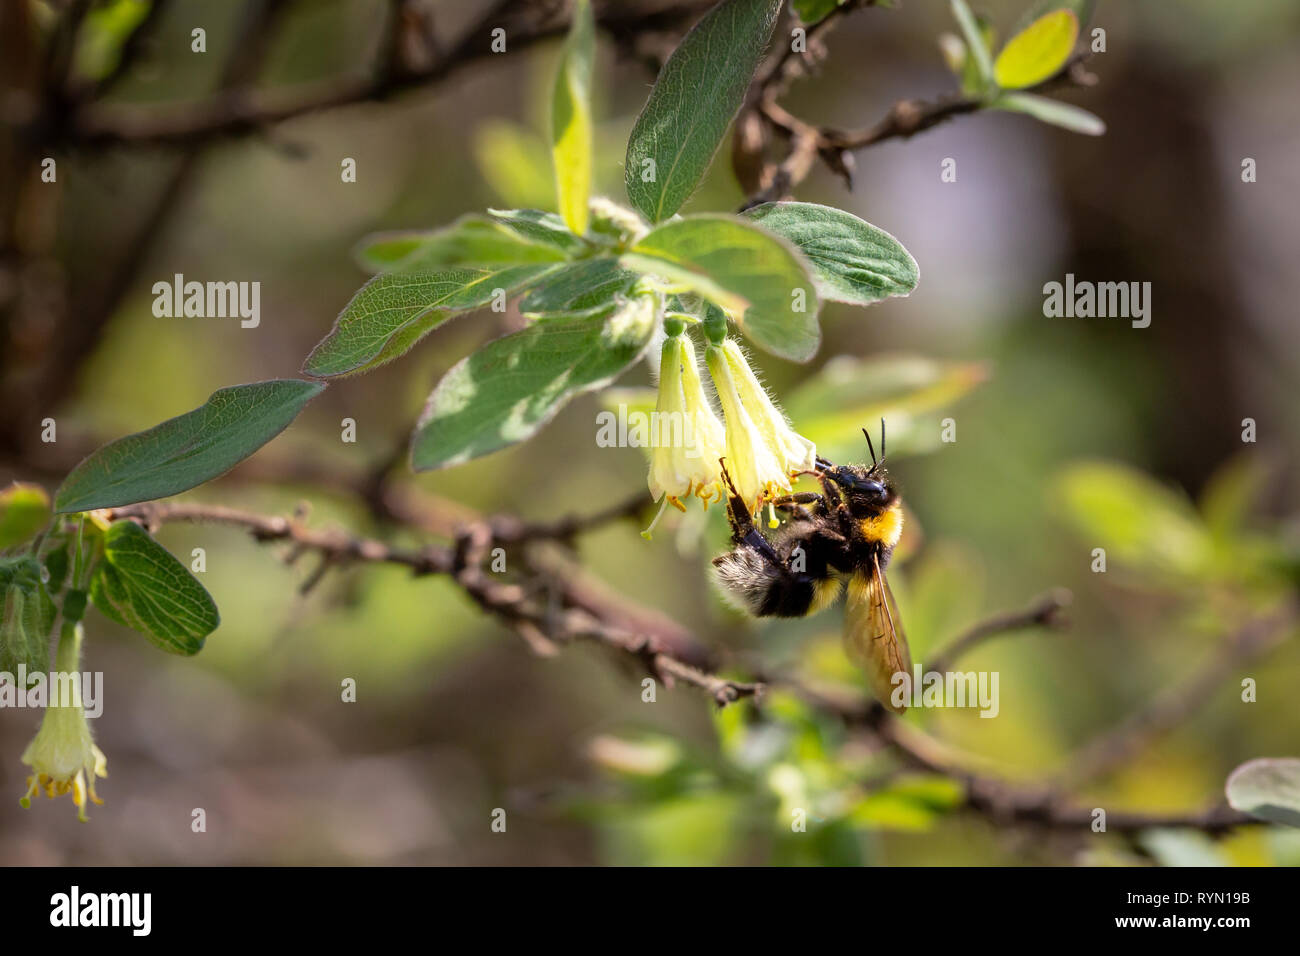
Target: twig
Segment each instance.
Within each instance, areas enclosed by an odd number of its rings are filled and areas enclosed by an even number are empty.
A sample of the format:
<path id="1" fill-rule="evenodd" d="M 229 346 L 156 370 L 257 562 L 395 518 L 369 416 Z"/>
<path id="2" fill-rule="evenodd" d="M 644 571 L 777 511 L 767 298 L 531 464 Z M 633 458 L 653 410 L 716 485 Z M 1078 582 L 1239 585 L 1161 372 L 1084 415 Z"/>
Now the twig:
<path id="1" fill-rule="evenodd" d="M 980 111 L 992 104 L 986 99 L 956 95 L 933 101 L 906 99 L 895 103 L 877 123 L 854 131 L 816 126 L 795 116 L 780 106 L 778 100 L 793 79 L 806 73 L 810 59 L 824 53 L 819 43 L 822 35 L 850 11 L 873 5 L 865 0 L 838 7 L 808 34 L 808 53 L 802 58 L 787 48 L 754 80 L 739 118 L 733 148 L 733 167 L 748 197 L 742 209 L 786 197 L 811 171 L 818 157 L 852 188 L 852 153 L 892 139 L 907 139 L 956 117 Z M 1067 84 L 1089 86 L 1096 80 L 1083 69 L 1086 53 L 1073 57 L 1059 72 L 1028 90 L 1039 93 Z M 790 143 L 783 159 L 775 163 L 761 159 L 766 143 L 757 119 Z"/>
<path id="2" fill-rule="evenodd" d="M 791 688 L 816 708 L 839 716 L 849 728 L 863 731 L 898 757 L 910 769 L 944 776 L 963 785 L 962 807 L 999 826 L 1018 826 L 1084 835 L 1091 833 L 1095 820 L 1094 808 L 1067 799 L 1059 790 L 1050 785 L 1015 784 L 993 775 L 979 766 L 985 761 L 957 750 L 896 717 L 877 702 L 860 703 L 834 700 L 796 684 Z M 1260 820 L 1219 805 L 1204 809 L 1184 812 L 1153 813 L 1105 808 L 1105 833 L 1132 833 L 1153 827 L 1177 827 L 1194 829 L 1216 836 L 1236 826 L 1260 824 Z"/>
<path id="3" fill-rule="evenodd" d="M 321 554 L 321 569 L 361 562 L 396 564 L 410 568 L 416 575 L 439 574 L 450 575 L 475 603 L 520 632 L 531 647 L 560 644 L 580 639 L 592 640 L 640 659 L 651 674 L 669 685 L 676 681 L 705 690 L 720 706 L 762 692 L 762 684 L 724 679 L 697 666 L 680 650 L 672 650 L 661 636 L 631 629 L 593 614 L 579 592 L 562 579 L 556 583 L 564 607 L 558 615 L 535 595 L 546 582 L 540 576 L 520 582 L 499 580 L 481 569 L 487 554 L 498 544 L 490 518 L 464 528 L 453 546 L 430 545 L 417 549 L 400 549 L 374 539 L 306 528 L 299 521 L 277 516 L 266 516 L 226 507 L 186 503 L 154 502 L 104 510 L 106 518 L 137 520 L 152 528 L 170 522 L 207 522 L 243 528 L 260 542 L 286 541 L 292 543 L 297 554 L 306 549 Z M 595 525 L 595 519 L 609 520 L 614 508 L 594 517 L 563 522 L 558 531 L 571 534 Z M 541 525 L 530 528 L 535 535 L 542 533 Z"/>
<path id="4" fill-rule="evenodd" d="M 530 4 L 515 0 L 498 0 L 471 24 L 458 39 L 423 69 L 410 69 L 392 57 L 400 55 L 401 43 L 382 42 L 380 60 L 368 76 L 337 78 L 308 89 L 297 88 L 286 92 L 231 91 L 200 102 L 148 108 L 133 106 L 99 106 L 78 111 L 64 133 L 66 139 L 82 146 L 100 147 L 112 145 L 159 146 L 246 135 L 289 119 L 360 103 L 384 101 L 402 93 L 440 82 L 464 67 L 494 55 L 492 30 L 499 27 L 506 31 L 506 52 L 514 52 L 565 32 L 568 17 L 552 15 L 545 4 Z M 645 25 L 682 19 L 709 6 L 708 0 L 692 0 L 672 5 L 669 10 L 642 10 L 639 5 L 612 5 L 602 8 L 600 22 L 618 35 L 634 34 Z"/>
<path id="5" fill-rule="evenodd" d="M 496 544 L 490 519 L 465 527 L 453 545 L 431 545 L 417 549 L 398 549 L 378 540 L 306 528 L 300 520 L 260 515 L 223 507 L 182 503 L 156 502 L 106 510 L 107 518 L 140 520 L 151 527 L 173 521 L 209 521 L 246 529 L 259 541 L 290 541 L 297 552 L 308 550 L 321 554 L 322 565 L 339 566 L 354 562 L 381 562 L 409 567 L 416 574 L 447 574 L 479 606 L 511 627 L 540 655 L 553 656 L 561 645 L 577 640 L 593 641 L 639 661 L 648 673 L 670 686 L 678 682 L 702 690 L 720 706 L 763 694 L 767 684 L 726 679 L 665 649 L 654 636 L 615 623 L 588 608 L 574 604 L 567 592 L 558 614 L 546 598 L 546 579 L 499 580 L 482 569 L 485 557 Z M 792 680 L 781 682 L 821 711 L 838 715 L 850 727 L 864 732 L 897 755 L 910 768 L 943 775 L 963 785 L 962 806 L 992 823 L 1087 834 L 1095 823 L 1093 810 L 1064 799 L 1057 787 L 1014 785 L 979 768 L 979 759 L 963 753 L 895 717 L 877 702 L 834 700 Z M 1106 832 L 1130 833 L 1153 827 L 1187 827 L 1214 834 L 1259 821 L 1220 806 L 1194 812 L 1151 814 L 1123 810 L 1107 811 Z M 994 634 L 1049 621 L 1064 603 L 1055 591 L 1025 610 L 990 619 L 964 635 L 947 653 L 955 657 L 959 650 Z M 1244 633 L 1233 645 L 1258 650 L 1278 640 L 1273 628 L 1263 624 Z M 1181 712 L 1164 711 L 1163 720 L 1178 716 Z"/>
<path id="6" fill-rule="evenodd" d="M 979 644 L 991 638 L 1017 631 L 1035 627 L 1060 627 L 1065 624 L 1061 612 L 1071 603 L 1071 593 L 1065 589 L 1055 589 L 1023 609 L 997 615 L 976 624 L 937 652 L 924 668 L 924 672 L 944 672 L 962 656 Z"/>

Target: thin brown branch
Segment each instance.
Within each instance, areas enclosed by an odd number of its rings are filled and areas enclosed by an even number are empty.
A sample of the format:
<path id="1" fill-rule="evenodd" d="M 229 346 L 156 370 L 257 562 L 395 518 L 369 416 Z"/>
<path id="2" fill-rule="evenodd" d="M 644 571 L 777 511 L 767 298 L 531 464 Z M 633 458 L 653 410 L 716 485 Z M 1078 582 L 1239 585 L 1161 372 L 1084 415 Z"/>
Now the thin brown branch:
<path id="1" fill-rule="evenodd" d="M 905 766 L 913 770 L 940 775 L 960 783 L 964 789 L 960 807 L 974 813 L 994 825 L 1022 827 L 1083 835 L 1093 832 L 1098 807 L 1082 805 L 1068 799 L 1052 785 L 1017 784 L 987 771 L 986 761 L 956 749 L 890 713 L 880 703 L 838 700 L 796 684 L 790 688 L 819 710 L 839 716 L 849 728 L 863 731 L 895 755 Z M 1217 804 L 1208 808 L 1182 812 L 1154 813 L 1099 807 L 1105 810 L 1105 832 L 1130 834 L 1153 827 L 1175 827 L 1195 829 L 1211 835 L 1221 835 L 1236 826 L 1260 824 L 1259 820 Z"/>
<path id="2" fill-rule="evenodd" d="M 1039 627 L 1056 628 L 1064 626 L 1065 622 L 1061 612 L 1070 604 L 1072 597 L 1067 589 L 1055 589 L 1032 602 L 1027 608 L 996 615 L 978 623 L 957 637 L 948 645 L 937 652 L 924 668 L 924 672 L 945 672 L 961 657 L 978 645 L 992 638 L 1027 629 Z"/>
<path id="3" fill-rule="evenodd" d="M 440 54 L 432 55 L 426 65 L 414 64 L 407 55 L 409 47 L 387 29 L 377 62 L 366 75 L 341 76 L 310 87 L 285 90 L 233 89 L 200 101 L 155 107 L 97 104 L 78 111 L 64 131 L 64 139 L 82 146 L 102 147 L 111 145 L 160 146 L 247 135 L 293 118 L 362 103 L 385 101 L 403 93 L 437 84 L 462 69 L 495 55 L 493 30 L 505 29 L 506 53 L 517 52 L 567 30 L 568 15 L 556 15 L 554 5 L 525 3 L 520 0 L 497 0 Z M 709 0 L 684 0 L 667 4 L 614 4 L 601 7 L 599 21 L 616 38 L 633 36 L 642 29 L 668 28 L 707 8 Z"/>
<path id="4" fill-rule="evenodd" d="M 678 682 L 702 690 L 720 706 L 764 693 L 766 684 L 725 678 L 668 650 L 651 635 L 607 619 L 600 604 L 593 608 L 576 603 L 551 570 L 509 580 L 484 571 L 487 555 L 497 544 L 490 518 L 465 527 L 452 544 L 402 550 L 379 540 L 305 527 L 301 519 L 259 515 L 230 508 L 187 503 L 157 502 L 106 510 L 107 518 L 138 520 L 151 527 L 174 521 L 207 521 L 245 529 L 257 540 L 290 542 L 294 556 L 308 550 L 319 554 L 321 562 L 311 581 L 325 569 L 361 562 L 391 563 L 409 568 L 415 573 L 449 576 L 478 606 L 515 630 L 538 655 L 553 656 L 562 645 L 578 640 L 592 641 L 638 661 L 645 671 L 670 686 Z M 893 715 L 878 703 L 832 698 L 789 680 L 780 682 L 823 712 L 839 716 L 852 729 L 864 732 L 914 770 L 940 774 L 960 783 L 964 792 L 961 806 L 994 824 L 1085 834 L 1092 832 L 1096 809 L 1066 800 L 1056 786 L 1013 783 L 987 771 L 978 758 L 955 749 Z M 1106 809 L 1106 833 L 1132 833 L 1153 827 L 1185 827 L 1215 835 L 1258 820 L 1218 805 L 1206 809 L 1172 814 Z M 970 630 L 945 653 L 955 658 L 960 651 L 997 634 L 1050 622 L 1065 602 L 1054 592 L 1024 610 L 995 617 Z M 1276 642 L 1278 626 L 1263 622 L 1234 639 L 1234 646 L 1258 652 Z M 1183 717 L 1185 708 L 1162 708 L 1160 721 Z"/>
<path id="5" fill-rule="evenodd" d="M 853 153 L 893 139 L 907 139 L 957 117 L 981 111 L 992 104 L 988 99 L 955 95 L 931 101 L 912 99 L 898 101 L 874 124 L 851 131 L 816 126 L 789 113 L 777 102 L 791 80 L 808 71 L 806 60 L 786 51 L 752 84 L 742 116 L 744 136 L 734 142 L 733 165 L 748 195 L 744 208 L 789 196 L 797 185 L 810 174 L 817 158 L 851 186 Z M 1096 79 L 1082 67 L 1088 53 L 1073 57 L 1060 71 L 1027 91 L 1041 93 L 1067 85 L 1090 86 Z M 783 159 L 778 162 L 759 161 L 767 140 L 754 125 L 755 116 L 790 144 Z M 867 3 L 837 7 L 839 15 Z M 811 33 L 808 58 L 812 57 L 815 49 Z M 834 22 L 829 16 L 820 26 Z"/>
<path id="6" fill-rule="evenodd" d="M 170 522 L 206 522 L 242 528 L 260 542 L 288 541 L 295 558 L 304 551 L 317 552 L 323 561 L 308 580 L 313 588 L 326 569 L 357 563 L 386 563 L 407 567 L 418 575 L 439 574 L 450 576 L 477 605 L 521 633 L 531 647 L 562 644 L 581 639 L 594 641 L 639 659 L 651 675 L 670 685 L 677 682 L 702 689 L 721 705 L 762 692 L 762 684 L 724 679 L 700 667 L 689 647 L 652 633 L 634 629 L 591 612 L 600 605 L 561 576 L 537 574 L 507 581 L 482 569 L 491 550 L 503 543 L 496 538 L 491 517 L 464 527 L 453 545 L 429 545 L 416 549 L 397 548 L 377 539 L 354 536 L 341 532 L 307 528 L 299 519 L 262 515 L 225 507 L 191 503 L 155 502 L 105 510 L 108 520 L 135 519 L 152 528 Z M 572 534 L 618 516 L 614 508 L 588 519 L 575 519 L 558 525 L 559 535 Z M 551 587 L 559 602 L 558 612 L 546 598 Z M 541 533 L 541 525 L 530 527 L 534 535 Z"/>

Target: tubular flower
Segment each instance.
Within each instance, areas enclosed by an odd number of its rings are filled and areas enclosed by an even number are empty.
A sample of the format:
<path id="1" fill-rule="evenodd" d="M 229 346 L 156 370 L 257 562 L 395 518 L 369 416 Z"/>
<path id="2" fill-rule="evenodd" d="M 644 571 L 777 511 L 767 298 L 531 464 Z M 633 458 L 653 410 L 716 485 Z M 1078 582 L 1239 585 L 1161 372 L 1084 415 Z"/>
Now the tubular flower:
<path id="1" fill-rule="evenodd" d="M 736 375 L 722 346 L 710 346 L 706 352 L 706 359 L 726 418 L 726 463 L 728 472 L 738 492 L 752 513 L 757 514 L 764 501 L 791 490 L 790 474 L 785 466 L 786 452 L 768 438 L 769 430 L 757 421 L 749 409 L 757 404 L 752 396 L 747 402 L 744 393 L 751 388 L 752 375 L 747 379 Z"/>
<path id="2" fill-rule="evenodd" d="M 705 503 L 723 498 L 720 461 L 725 451 L 723 427 L 709 403 L 700 380 L 693 346 L 685 334 L 666 338 L 661 353 L 660 373 L 648 484 L 653 497 L 666 496 L 666 501 L 685 511 L 680 499 L 694 494 Z"/>
<path id="3" fill-rule="evenodd" d="M 94 778 L 107 776 L 105 755 L 95 744 L 81 701 L 79 685 L 73 682 L 74 693 L 72 701 L 60 701 L 52 694 L 38 732 L 20 759 L 33 770 L 27 779 L 28 789 L 20 802 L 25 809 L 31 806 L 31 797 L 43 791 L 50 798 L 71 793 L 81 821 L 86 822 L 85 806 L 87 798 L 102 805 L 94 790 Z M 56 671 L 61 674 L 76 674 L 78 670 L 83 631 L 80 623 L 65 622 L 62 628 L 56 659 Z"/>
<path id="4" fill-rule="evenodd" d="M 816 459 L 815 444 L 794 431 L 783 414 L 775 405 L 747 362 L 742 351 L 734 340 L 727 339 L 720 347 L 737 386 L 742 404 L 752 420 L 762 433 L 767 444 L 773 451 L 782 469 L 789 475 L 814 470 Z"/>

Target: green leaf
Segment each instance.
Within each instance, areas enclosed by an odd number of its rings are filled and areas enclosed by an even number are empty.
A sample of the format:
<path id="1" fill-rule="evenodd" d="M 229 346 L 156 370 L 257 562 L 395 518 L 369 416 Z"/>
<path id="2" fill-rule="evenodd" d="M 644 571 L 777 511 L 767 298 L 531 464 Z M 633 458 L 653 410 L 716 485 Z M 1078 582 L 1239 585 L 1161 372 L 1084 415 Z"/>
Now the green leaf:
<path id="1" fill-rule="evenodd" d="M 813 26 L 821 21 L 838 7 L 843 5 L 847 0 L 792 0 L 791 7 L 805 26 Z"/>
<path id="2" fill-rule="evenodd" d="M 657 324 L 653 297 L 641 296 L 627 302 L 621 310 L 603 322 L 586 319 L 543 322 L 489 343 L 457 364 L 441 380 L 430 397 L 413 437 L 411 459 L 415 471 L 426 471 L 461 463 L 529 438 L 558 412 L 571 398 L 609 383 L 642 355 Z"/>
<path id="3" fill-rule="evenodd" d="M 724 0 L 707 13 L 678 46 L 664 66 L 629 137 L 624 178 L 632 205 L 653 224 L 672 216 L 685 203 L 703 177 L 741 103 L 771 35 L 783 0 Z"/>
<path id="4" fill-rule="evenodd" d="M 978 73 L 980 89 L 988 88 L 994 81 L 993 67 L 990 52 L 985 40 L 985 35 L 977 19 L 964 0 L 951 0 L 952 12 L 962 32 L 968 53 L 972 58 Z"/>
<path id="5" fill-rule="evenodd" d="M 456 269 L 435 273 L 388 273 L 375 277 L 360 289 L 340 314 L 331 333 L 316 346 L 302 368 L 307 375 L 324 378 L 365 372 L 404 354 L 434 328 L 458 314 L 488 304 L 499 291 L 507 296 L 525 287 L 557 266 L 553 263 L 521 265 L 503 265 L 474 269 Z"/>
<path id="6" fill-rule="evenodd" d="M 1300 828 L 1300 758 L 1259 758 L 1240 765 L 1228 777 L 1225 788 L 1228 801 L 1233 808 L 1263 820 Z"/>
<path id="7" fill-rule="evenodd" d="M 790 243 L 743 219 L 721 215 L 698 215 L 668 222 L 647 233 L 622 259 L 629 268 L 687 286 L 727 312 L 755 344 L 776 355 L 805 362 L 816 353 L 820 339 L 817 290 L 801 257 Z"/>
<path id="8" fill-rule="evenodd" d="M 64 513 L 119 506 L 174 495 L 224 474 L 284 430 L 308 402 L 325 388 L 325 384 L 295 380 L 276 380 L 224 388 L 214 392 L 202 406 L 154 427 L 107 444 L 82 461 L 68 476 L 56 495 L 55 510 Z"/>
<path id="9" fill-rule="evenodd" d="M 746 211 L 745 215 L 757 222 L 764 228 L 789 240 L 797 247 L 811 267 L 814 280 L 823 299 L 865 306 L 890 296 L 907 296 L 916 286 L 920 274 L 915 260 L 892 235 L 847 212 L 818 204 L 795 202 L 765 203 Z"/>
<path id="10" fill-rule="evenodd" d="M 0 671 L 16 674 L 20 665 L 25 666 L 29 673 L 47 671 L 49 664 L 49 638 L 56 616 L 56 609 L 42 581 L 42 567 L 34 557 L 27 556 L 22 558 L 0 561 Z"/>
<path id="11" fill-rule="evenodd" d="M 546 282 L 529 292 L 521 301 L 519 307 L 522 314 L 529 317 L 605 317 L 619 307 L 621 300 L 627 296 L 638 279 L 637 274 L 622 268 L 617 259 L 609 258 L 594 258 L 566 265 L 548 276 Z"/>
<path id="12" fill-rule="evenodd" d="M 1095 115 L 1078 107 L 1045 97 L 1028 93 L 1004 93 L 989 105 L 993 108 L 1027 114 L 1043 122 L 1085 135 L 1099 136 L 1105 133 L 1105 122 Z"/>
<path id="13" fill-rule="evenodd" d="M 1053 76 L 1063 68 L 1072 53 L 1079 34 L 1079 19 L 1072 10 L 1060 9 L 1045 14 L 1009 39 L 994 63 L 994 76 L 998 85 L 1006 89 L 1021 89 L 1035 85 Z"/>
<path id="14" fill-rule="evenodd" d="M 1212 571 L 1213 549 L 1209 532 L 1185 495 L 1160 484 L 1142 472 L 1122 464 L 1106 462 L 1081 462 L 1065 468 L 1056 479 L 1056 500 L 1088 548 L 1104 547 L 1110 560 L 1155 573 L 1200 580 Z"/>
<path id="15" fill-rule="evenodd" d="M 563 254 L 568 259 L 588 254 L 592 248 L 587 241 L 571 232 L 563 218 L 553 213 L 529 209 L 503 210 L 489 209 L 488 213 L 495 221 L 533 243 L 550 246 Z"/>
<path id="16" fill-rule="evenodd" d="M 477 215 L 465 216 L 447 228 L 434 231 L 408 231 L 383 233 L 367 237 L 353 253 L 360 264 L 371 272 L 433 272 L 455 267 L 464 268 L 563 262 L 567 256 L 553 244 L 535 242 L 497 220 Z"/>
<path id="17" fill-rule="evenodd" d="M 882 416 L 886 419 L 889 458 L 935 450 L 940 445 L 940 431 L 934 423 L 989 376 L 981 363 L 945 362 L 909 355 L 882 355 L 864 359 L 838 355 L 789 394 L 784 409 L 798 432 L 816 444 L 819 454 L 835 462 L 858 462 L 867 455 L 861 428 L 869 425 L 874 433 Z"/>
<path id="18" fill-rule="evenodd" d="M 595 31 L 589 0 L 576 0 L 570 33 L 566 41 L 554 87 L 552 106 L 552 150 L 559 210 L 569 229 L 578 236 L 586 233 L 588 222 L 588 203 L 591 191 L 593 155 L 593 133 L 590 98 L 595 46 Z"/>
<path id="19" fill-rule="evenodd" d="M 937 776 L 919 776 L 899 780 L 866 796 L 851 811 L 849 817 L 852 822 L 876 828 L 910 831 L 923 831 L 928 829 L 942 816 L 958 806 L 964 797 L 964 789 L 959 782 Z"/>
<path id="20" fill-rule="evenodd" d="M 221 621 L 215 604 L 206 590 L 184 566 L 135 522 L 119 520 L 104 533 L 104 555 L 92 574 L 90 592 L 91 601 L 108 617 L 143 634 L 162 650 L 183 655 L 195 655 L 203 646 L 206 636 L 216 629 Z"/>
<path id="21" fill-rule="evenodd" d="M 52 514 L 49 497 L 42 487 L 30 484 L 15 483 L 0 493 L 0 551 L 24 543 L 36 535 L 48 524 Z"/>

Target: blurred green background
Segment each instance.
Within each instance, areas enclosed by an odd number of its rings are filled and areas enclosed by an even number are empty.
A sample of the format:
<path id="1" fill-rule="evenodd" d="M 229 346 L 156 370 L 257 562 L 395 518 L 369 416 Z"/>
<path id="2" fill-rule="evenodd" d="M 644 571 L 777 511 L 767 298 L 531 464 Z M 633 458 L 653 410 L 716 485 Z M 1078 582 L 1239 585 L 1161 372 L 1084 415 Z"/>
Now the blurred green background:
<path id="1" fill-rule="evenodd" d="M 1068 632 L 1012 636 L 980 647 L 962 667 L 1001 672 L 999 718 L 963 711 L 912 713 L 907 719 L 1028 782 L 1061 769 L 1073 749 L 1197 669 L 1236 622 L 1277 603 L 1296 555 L 1300 413 L 1296 194 L 1300 194 L 1300 8 L 1285 3 L 1101 2 L 1092 24 L 1107 30 L 1107 51 L 1088 62 L 1099 84 L 1063 95 L 1105 119 L 1106 136 L 1082 138 L 1009 113 L 978 114 L 859 153 L 854 192 L 818 168 L 797 197 L 841 206 L 896 235 L 921 264 L 917 292 L 864 310 L 828 305 L 821 353 L 806 367 L 759 355 L 765 377 L 799 426 L 817 410 L 795 390 L 811 376 L 842 374 L 844 387 L 967 375 L 979 385 L 903 408 L 918 453 L 893 462 L 918 536 L 892 573 L 917 660 L 967 626 L 1060 585 L 1075 592 Z M 475 864 L 864 862 L 888 864 L 1221 862 L 1300 863 L 1297 833 L 1249 827 L 1219 842 L 1165 834 L 1138 840 L 1002 829 L 948 808 L 955 797 L 946 781 L 896 776 L 887 759 L 782 695 L 719 713 L 688 688 L 642 703 L 639 671 L 586 644 L 542 661 L 444 581 L 383 567 L 336 571 L 306 597 L 296 592 L 313 565 L 285 566 L 275 549 L 223 528 L 170 526 L 158 537 L 181 557 L 201 546 L 224 622 L 195 660 L 170 659 L 92 611 L 86 666 L 105 672 L 106 710 L 94 727 L 110 768 L 87 827 L 60 801 L 20 811 L 22 749 L 38 721 L 20 710 L 0 714 L 0 863 L 392 863 Z M 86 362 L 65 369 L 69 388 L 56 409 L 61 449 L 25 445 L 0 462 L 0 477 L 56 482 L 66 456 L 194 407 L 223 385 L 291 375 L 365 277 L 350 258 L 353 244 L 373 230 L 434 226 L 485 206 L 552 206 L 544 111 L 558 42 L 479 61 L 428 90 L 302 117 L 251 136 L 209 143 Z M 1300 650 L 1293 639 L 1207 695 L 1188 722 L 1079 795 L 1083 805 L 1161 811 L 1199 808 L 1220 799 L 1226 773 L 1249 757 L 1300 755 Z M 703 642 L 767 673 L 798 665 L 820 680 L 859 685 L 838 652 L 839 610 L 806 621 L 753 624 L 722 608 L 704 571 L 726 536 L 715 513 L 710 524 L 642 539 L 627 521 L 581 538 L 580 558 L 614 590 L 679 620 Z M 332 386 L 261 457 L 338 475 L 363 473 L 399 448 L 434 381 L 462 355 L 521 320 L 486 312 L 453 321 L 398 364 Z M 643 453 L 594 445 L 599 395 L 576 400 L 534 441 L 450 471 L 403 480 L 476 509 L 542 517 L 595 510 L 645 486 Z M 795 85 L 784 104 L 809 121 L 847 127 L 874 123 L 895 100 L 952 91 L 935 38 L 954 29 L 946 4 L 914 2 L 846 17 L 819 75 Z M 176 148 L 112 147 L 60 151 L 56 258 L 74 289 L 90 289 L 177 159 Z M 289 4 L 258 83 L 287 87 L 363 70 L 375 51 L 385 3 L 327 0 Z M 169 8 L 151 51 L 112 93 L 120 103 L 183 102 L 210 91 L 241 12 L 237 3 L 187 2 Z M 601 38 L 598 187 L 621 200 L 623 141 L 654 76 Z M 282 514 L 308 499 L 313 523 L 374 531 L 363 505 L 318 483 L 262 483 L 252 471 L 192 493 L 192 498 Z M 235 319 L 156 319 L 149 287 L 177 273 L 196 280 L 260 280 L 262 326 L 243 330 Z M 1138 331 L 1122 320 L 1044 318 L 1041 286 L 1070 272 L 1083 280 L 1152 282 L 1152 326 Z M 688 210 L 735 209 L 743 202 L 724 150 Z M 453 36 L 479 3 L 431 3 L 438 32 Z M 1171 533 L 1214 550 L 1203 562 L 1160 563 Z M 790 805 L 817 807 L 807 834 L 789 834 Z M 1022 4 L 979 3 L 1005 32 Z M 1108 573 L 1091 573 L 1092 548 L 1108 545 Z M 207 55 L 188 51 L 193 27 L 207 29 Z M 1211 489 L 1210 528 L 1189 511 Z M 340 183 L 341 158 L 357 160 L 357 183 Z M 1259 701 L 1243 705 L 1238 684 L 1255 677 Z M 957 183 L 940 182 L 941 160 L 957 159 Z M 357 420 L 357 444 L 339 441 L 344 417 Z M 1242 158 L 1257 160 L 1258 182 L 1241 182 Z M 339 701 L 344 678 L 357 680 L 357 703 Z M 956 420 L 956 442 L 938 442 L 942 419 Z M 207 833 L 190 831 L 194 807 L 207 810 Z M 495 807 L 508 810 L 507 833 L 490 830 Z M 1258 442 L 1242 444 L 1245 417 L 1257 421 Z M 649 384 L 640 366 L 619 385 Z"/>

